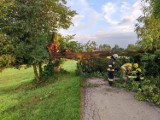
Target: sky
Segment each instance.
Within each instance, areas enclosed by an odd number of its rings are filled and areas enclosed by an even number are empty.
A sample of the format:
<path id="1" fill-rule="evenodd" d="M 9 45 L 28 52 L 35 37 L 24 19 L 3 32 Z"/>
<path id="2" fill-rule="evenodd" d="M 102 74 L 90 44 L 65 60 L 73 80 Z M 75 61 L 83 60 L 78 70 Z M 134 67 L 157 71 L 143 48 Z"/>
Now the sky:
<path id="1" fill-rule="evenodd" d="M 130 44 L 135 44 L 137 40 L 137 36 L 135 32 L 135 25 L 137 21 L 136 19 L 142 14 L 141 8 L 141 0 L 67 0 L 67 6 L 74 10 L 79 14 L 75 15 L 72 21 L 74 25 L 69 28 L 69 29 L 65 30 L 61 29 L 60 32 L 64 35 L 69 35 L 76 34 L 74 40 L 79 42 L 81 43 L 85 43 L 90 40 L 91 41 L 95 41 L 98 45 L 101 44 L 108 44 L 112 46 L 112 47 L 116 44 L 117 44 L 121 47 L 125 48 Z"/>

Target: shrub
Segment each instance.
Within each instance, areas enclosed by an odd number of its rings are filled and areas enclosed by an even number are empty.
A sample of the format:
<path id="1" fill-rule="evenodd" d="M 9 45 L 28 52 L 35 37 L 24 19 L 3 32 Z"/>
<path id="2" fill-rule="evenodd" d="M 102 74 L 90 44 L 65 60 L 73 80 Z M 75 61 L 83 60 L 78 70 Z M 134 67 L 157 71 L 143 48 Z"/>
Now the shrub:
<path id="1" fill-rule="evenodd" d="M 51 61 L 49 61 L 47 65 L 44 66 L 44 69 L 42 75 L 43 78 L 46 79 L 49 77 L 54 75 L 55 71 L 54 72 L 54 67 L 56 67 L 62 64 L 64 60 L 62 59 L 57 59 L 54 63 Z"/>
<path id="2" fill-rule="evenodd" d="M 107 68 L 108 64 L 107 60 L 103 59 L 95 58 L 87 58 L 89 59 L 84 59 L 77 64 L 77 73 L 85 76 L 98 76 L 98 77 L 102 76 L 107 72 Z"/>
<path id="3" fill-rule="evenodd" d="M 97 58 L 87 58 L 89 59 L 84 59 L 79 63 L 77 65 L 77 74 L 80 74 L 86 76 L 102 77 L 106 77 L 107 76 L 107 72 L 108 64 L 110 59 L 109 58 L 105 59 Z M 127 63 L 131 61 L 130 57 L 129 57 L 124 56 L 120 57 L 116 60 L 116 64 L 115 65 L 116 69 L 115 76 L 120 76 L 121 74 L 120 68 L 122 64 L 123 65 L 125 63 Z"/>
<path id="4" fill-rule="evenodd" d="M 154 76 L 155 77 L 160 76 L 160 55 L 159 55 L 145 54 L 147 55 L 143 55 L 142 60 L 141 58 L 142 67 L 144 71 L 144 75 L 148 77 L 150 77 Z"/>

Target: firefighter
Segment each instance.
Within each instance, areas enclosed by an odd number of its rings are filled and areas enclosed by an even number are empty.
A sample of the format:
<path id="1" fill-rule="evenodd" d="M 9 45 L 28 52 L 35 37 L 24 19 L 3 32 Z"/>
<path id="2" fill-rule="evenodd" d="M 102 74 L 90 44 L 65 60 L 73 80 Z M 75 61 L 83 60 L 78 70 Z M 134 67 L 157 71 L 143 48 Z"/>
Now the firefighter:
<path id="1" fill-rule="evenodd" d="M 130 73 L 131 73 L 132 69 L 132 64 L 130 63 L 126 63 L 122 65 L 121 68 L 122 74 L 122 78 L 125 80 L 127 80 L 127 74 Z"/>
<path id="2" fill-rule="evenodd" d="M 116 59 L 118 58 L 118 54 L 113 54 L 111 57 L 111 58 L 108 64 L 108 70 L 107 68 L 108 72 L 108 79 L 109 85 L 111 85 L 112 86 L 114 79 L 115 63 Z"/>
<path id="3" fill-rule="evenodd" d="M 128 77 L 130 79 L 132 79 L 136 81 L 139 81 L 145 79 L 143 77 L 142 70 L 140 69 L 138 64 L 136 63 L 134 64 L 133 65 L 133 69 L 131 73 Z"/>

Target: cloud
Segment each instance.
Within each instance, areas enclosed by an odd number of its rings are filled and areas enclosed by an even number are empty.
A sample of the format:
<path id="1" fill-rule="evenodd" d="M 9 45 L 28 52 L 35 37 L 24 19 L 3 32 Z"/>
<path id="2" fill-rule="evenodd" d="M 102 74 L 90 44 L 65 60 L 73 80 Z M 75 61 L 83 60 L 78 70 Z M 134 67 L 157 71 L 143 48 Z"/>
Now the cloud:
<path id="1" fill-rule="evenodd" d="M 131 23 L 132 19 L 131 17 L 126 17 L 122 19 L 118 24 L 118 25 L 122 25 L 129 24 Z"/>
<path id="2" fill-rule="evenodd" d="M 137 41 L 136 34 L 135 35 L 133 29 L 127 26 L 123 26 L 119 27 L 111 28 L 110 31 L 106 31 L 102 30 L 103 31 L 98 31 L 94 34 L 86 35 L 79 35 L 75 37 L 75 40 L 82 43 L 85 43 L 90 40 L 91 41 L 95 41 L 98 45 L 101 44 L 108 44 L 112 46 L 112 47 L 116 44 L 117 44 L 121 47 L 125 48 L 130 44 L 132 43 L 133 44 Z"/>
<path id="3" fill-rule="evenodd" d="M 117 24 L 117 20 L 116 22 L 112 17 L 114 16 L 112 15 L 116 13 L 116 8 L 114 4 L 110 2 L 109 2 L 107 3 L 106 4 L 102 6 L 102 10 L 104 13 L 104 17 L 107 21 L 109 23 L 114 25 Z"/>
<path id="4" fill-rule="evenodd" d="M 92 25 L 94 25 L 100 20 L 101 16 L 101 14 L 97 12 L 97 11 L 93 9 L 87 1 L 88 0 L 68 0 L 68 6 L 71 6 L 71 8 L 76 10 L 78 14 L 78 16 L 77 14 L 74 18 L 73 16 L 73 20 L 74 26 L 73 26 L 70 28 L 72 32 L 80 32 L 85 29 L 89 29 L 95 26 Z"/>
<path id="5" fill-rule="evenodd" d="M 90 1 L 92 0 L 68 0 L 68 6 L 71 6 L 71 9 L 75 10 L 79 13 L 73 19 L 74 26 L 70 27 L 67 31 L 63 30 L 59 31 L 65 35 L 72 34 L 76 34 L 75 39 L 77 41 L 82 42 L 80 43 L 85 43 L 90 40 L 96 41 L 97 44 L 104 44 L 104 43 L 109 44 L 113 46 L 118 43 L 121 47 L 127 47 L 128 44 L 132 43 L 134 44 L 137 40 L 136 33 L 134 32 L 134 28 L 136 21 L 137 18 L 142 14 L 141 9 L 141 4 L 140 0 L 137 0 L 136 2 L 125 0 L 117 0 L 109 2 L 98 4 L 96 4 L 97 0 Z M 95 6 L 93 5 L 92 1 L 94 1 Z"/>
<path id="6" fill-rule="evenodd" d="M 113 2 L 109 2 L 105 3 L 106 4 L 102 6 L 102 10 L 104 14 L 104 17 L 107 22 L 112 25 L 116 25 L 129 24 L 133 24 L 140 15 L 142 14 L 141 9 L 142 5 L 141 7 L 141 3 L 139 0 L 132 5 L 131 3 L 124 1 L 123 1 L 120 3 Z"/>
<path id="7" fill-rule="evenodd" d="M 85 17 L 84 15 L 77 15 L 73 18 L 72 22 L 74 23 L 74 27 L 78 27 L 82 24 L 81 23 L 80 21 L 86 18 Z"/>
<path id="8" fill-rule="evenodd" d="M 127 12 L 131 14 L 124 16 L 123 15 L 121 22 L 120 20 L 119 25 L 125 24 L 129 24 L 127 23 L 131 24 L 135 24 L 137 18 L 141 15 L 142 15 L 142 13 L 141 8 L 142 10 L 141 2 L 139 1 L 135 2 L 131 7 L 130 12 Z"/>
<path id="9" fill-rule="evenodd" d="M 125 11 L 130 11 L 131 5 L 125 1 L 123 1 L 120 6 L 120 12 L 124 14 L 128 14 L 129 13 Z"/>
<path id="10" fill-rule="evenodd" d="M 132 7 L 134 11 L 135 10 L 141 10 L 142 8 L 141 2 L 139 1 L 138 1 L 134 3 Z"/>

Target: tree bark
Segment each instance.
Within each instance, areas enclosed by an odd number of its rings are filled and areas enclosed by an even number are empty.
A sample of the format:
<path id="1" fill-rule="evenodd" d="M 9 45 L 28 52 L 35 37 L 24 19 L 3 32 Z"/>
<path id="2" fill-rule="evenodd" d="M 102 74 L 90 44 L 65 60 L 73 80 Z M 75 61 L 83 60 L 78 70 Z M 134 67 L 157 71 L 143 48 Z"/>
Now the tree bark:
<path id="1" fill-rule="evenodd" d="M 40 63 L 42 62 L 38 63 L 39 71 L 39 77 L 41 80 L 42 76 L 42 63 Z"/>
<path id="2" fill-rule="evenodd" d="M 40 77 L 39 77 L 36 64 L 33 64 L 33 68 L 35 76 L 37 82 L 40 82 Z"/>

